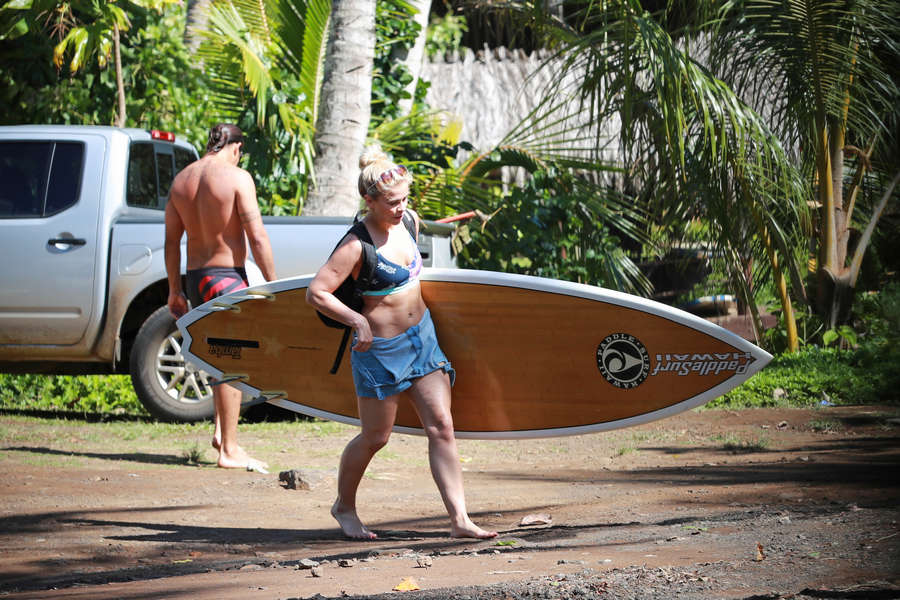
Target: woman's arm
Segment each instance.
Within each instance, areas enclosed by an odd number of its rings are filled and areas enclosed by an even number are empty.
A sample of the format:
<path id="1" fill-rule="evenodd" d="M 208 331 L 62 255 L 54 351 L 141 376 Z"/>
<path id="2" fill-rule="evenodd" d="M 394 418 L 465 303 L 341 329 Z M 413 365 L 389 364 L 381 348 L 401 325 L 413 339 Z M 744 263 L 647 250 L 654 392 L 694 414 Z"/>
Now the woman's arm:
<path id="1" fill-rule="evenodd" d="M 361 314 L 351 309 L 335 297 L 333 293 L 348 276 L 358 275 L 362 251 L 361 241 L 351 234 L 346 242 L 337 248 L 327 261 L 319 270 L 307 288 L 306 301 L 322 313 L 356 330 L 357 341 L 353 349 L 361 352 L 368 350 L 372 340 L 371 328 L 367 319 Z"/>

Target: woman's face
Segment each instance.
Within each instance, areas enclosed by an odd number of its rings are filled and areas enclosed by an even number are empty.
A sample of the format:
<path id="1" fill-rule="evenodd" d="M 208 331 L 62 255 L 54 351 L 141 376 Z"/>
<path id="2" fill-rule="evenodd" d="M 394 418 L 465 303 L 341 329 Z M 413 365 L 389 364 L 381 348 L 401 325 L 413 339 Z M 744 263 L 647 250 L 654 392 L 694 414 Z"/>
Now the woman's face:
<path id="1" fill-rule="evenodd" d="M 369 212 L 378 219 L 392 224 L 396 224 L 402 221 L 403 214 L 407 207 L 409 191 L 409 183 L 403 182 L 375 196 L 366 195 L 366 202 Z"/>

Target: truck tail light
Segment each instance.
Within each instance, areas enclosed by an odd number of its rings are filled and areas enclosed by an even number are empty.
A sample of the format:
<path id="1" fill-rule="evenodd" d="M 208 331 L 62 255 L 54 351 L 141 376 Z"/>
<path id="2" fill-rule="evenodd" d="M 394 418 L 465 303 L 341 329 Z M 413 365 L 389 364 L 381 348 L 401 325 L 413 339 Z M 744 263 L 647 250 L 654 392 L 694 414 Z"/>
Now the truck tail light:
<path id="1" fill-rule="evenodd" d="M 174 133 L 165 131 L 157 130 L 151 130 L 150 133 L 152 139 L 173 142 L 175 141 L 175 137 Z"/>

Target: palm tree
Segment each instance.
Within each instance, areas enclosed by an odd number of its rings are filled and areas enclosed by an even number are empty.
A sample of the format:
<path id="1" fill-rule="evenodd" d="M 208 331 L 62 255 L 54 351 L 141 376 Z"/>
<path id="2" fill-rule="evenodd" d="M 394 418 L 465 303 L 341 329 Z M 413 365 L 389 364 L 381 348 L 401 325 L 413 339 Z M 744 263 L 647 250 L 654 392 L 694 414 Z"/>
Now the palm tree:
<path id="1" fill-rule="evenodd" d="M 371 110 L 372 69 L 375 49 L 375 0 L 333 0 L 318 118 L 316 122 L 314 171 L 316 176 L 315 186 L 309 193 L 304 211 L 307 214 L 355 214 L 359 207 L 359 194 L 357 190 L 357 166 L 351 157 L 358 157 L 362 153 L 368 129 Z"/>
<path id="2" fill-rule="evenodd" d="M 121 34 L 130 28 L 130 21 L 126 12 L 120 5 L 108 0 L 94 1 L 77 0 L 73 2 L 43 1 L 34 1 L 31 10 L 39 15 L 53 30 L 53 34 L 61 38 L 54 50 L 54 62 L 60 70 L 67 54 L 71 53 L 72 57 L 68 65 L 71 73 L 78 73 L 94 55 L 100 67 L 105 69 L 112 54 L 116 79 L 118 107 L 115 125 L 123 128 L 126 122 L 126 102 L 123 78 L 120 46 Z M 165 5 L 179 0 L 129 0 L 140 9 L 162 10 Z"/>
<path id="3" fill-rule="evenodd" d="M 256 125 L 271 143 L 267 153 L 287 156 L 287 170 L 274 175 L 290 178 L 311 178 L 313 171 L 313 134 L 319 105 L 324 53 L 331 0 L 211 0 L 204 17 L 205 23 L 192 31 L 200 40 L 196 53 L 216 93 L 214 99 L 218 114 L 213 117 L 239 123 L 249 110 Z M 293 211 L 299 213 L 302 202 L 302 192 Z"/>
<path id="4" fill-rule="evenodd" d="M 816 295 L 810 301 L 830 329 L 848 319 L 859 271 L 873 231 L 900 179 L 900 164 L 896 162 L 897 130 L 885 124 L 897 123 L 900 101 L 896 69 L 900 55 L 900 10 L 897 4 L 865 0 L 843 1 L 785 0 L 777 3 L 747 0 L 725 3 L 713 31 L 710 60 L 719 75 L 754 106 L 770 111 L 768 122 L 777 138 L 796 152 L 796 160 L 816 207 L 815 252 L 809 263 L 817 275 L 811 285 L 798 280 L 794 290 L 803 299 Z"/>
<path id="5" fill-rule="evenodd" d="M 566 8 L 564 19 L 546 14 L 541 3 L 511 5 L 556 51 L 553 57 L 562 81 L 570 81 L 572 72 L 582 75 L 574 92 L 598 124 L 614 118 L 621 121 L 620 158 L 633 184 L 661 224 L 672 226 L 694 217 L 703 218 L 738 289 L 754 316 L 753 283 L 764 277 L 773 277 L 792 350 L 798 345 L 792 299 L 808 297 L 798 265 L 805 263 L 813 223 L 807 207 L 819 203 L 818 268 L 821 280 L 835 279 L 838 292 L 855 278 L 859 263 L 844 267 L 848 223 L 865 176 L 874 168 L 870 149 L 896 147 L 896 131 L 883 127 L 884 122 L 897 122 L 898 94 L 886 65 L 897 64 L 898 10 L 866 1 L 850 2 L 745 0 L 732 2 L 697 2 L 694 17 L 709 26 L 693 30 L 710 32 L 710 52 L 691 38 L 673 39 L 664 25 L 685 21 L 686 15 L 648 14 L 637 0 L 612 0 Z M 880 179 L 870 176 L 864 181 L 871 186 L 885 180 L 870 216 L 872 226 L 895 189 L 897 164 Z M 831 294 L 838 302 L 818 303 L 829 325 L 846 312 L 847 294 Z M 854 173 L 844 173 L 842 154 L 859 155 Z M 857 243 L 857 256 L 864 252 L 868 233 Z M 843 184 L 851 191 L 846 196 L 834 193 Z M 859 140 L 857 152 L 844 140 Z M 828 287 L 820 285 L 818 291 L 828 296 Z"/>

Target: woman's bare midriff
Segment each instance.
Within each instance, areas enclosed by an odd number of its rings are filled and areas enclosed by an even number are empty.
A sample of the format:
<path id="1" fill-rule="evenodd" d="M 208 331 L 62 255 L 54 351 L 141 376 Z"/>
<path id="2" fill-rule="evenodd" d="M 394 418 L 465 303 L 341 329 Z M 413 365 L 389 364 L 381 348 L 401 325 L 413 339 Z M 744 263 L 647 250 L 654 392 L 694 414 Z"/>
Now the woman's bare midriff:
<path id="1" fill-rule="evenodd" d="M 422 298 L 420 286 L 418 282 L 408 289 L 394 294 L 383 296 L 365 296 L 362 314 L 368 319 L 373 335 L 377 337 L 388 338 L 401 334 L 410 327 L 419 323 L 427 308 Z"/>

